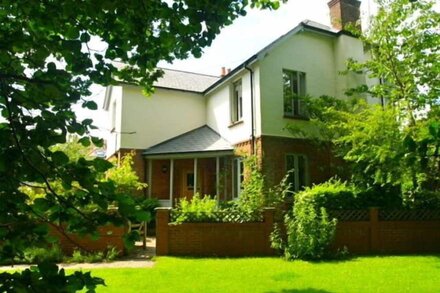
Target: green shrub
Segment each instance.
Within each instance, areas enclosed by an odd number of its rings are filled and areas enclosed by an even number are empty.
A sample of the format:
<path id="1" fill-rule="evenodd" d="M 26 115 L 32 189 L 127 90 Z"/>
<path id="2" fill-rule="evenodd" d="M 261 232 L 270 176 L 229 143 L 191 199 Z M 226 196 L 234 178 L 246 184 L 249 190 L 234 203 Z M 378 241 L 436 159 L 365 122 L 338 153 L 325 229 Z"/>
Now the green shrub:
<path id="1" fill-rule="evenodd" d="M 67 259 L 68 262 L 81 263 L 90 263 L 105 262 L 109 262 L 114 260 L 118 258 L 120 253 L 115 247 L 109 247 L 106 251 L 92 252 L 84 252 L 80 250 L 75 250 L 70 258 Z"/>
<path id="2" fill-rule="evenodd" d="M 318 207 L 313 197 L 309 196 L 306 192 L 301 192 L 296 195 L 292 214 L 285 215 L 285 222 L 287 241 L 285 244 L 283 241 L 279 229 L 277 229 L 271 234 L 272 243 L 272 247 L 284 250 L 284 254 L 287 259 L 319 259 L 328 256 L 328 248 L 334 237 L 336 226 L 336 219 L 329 220 L 326 209 L 322 207 Z"/>
<path id="3" fill-rule="evenodd" d="M 402 207 L 402 200 L 397 190 L 381 187 L 383 188 L 378 187 L 363 189 L 338 179 L 331 179 L 323 183 L 306 188 L 302 193 L 309 197 L 313 198 L 317 207 L 323 207 L 329 210 L 341 210 L 364 209 L 371 207 L 390 208 L 398 208 Z"/>
<path id="4" fill-rule="evenodd" d="M 59 246 L 55 245 L 49 248 L 37 247 L 31 247 L 24 250 L 22 259 L 18 259 L 16 263 L 23 263 L 32 264 L 44 262 L 61 262 L 63 259 L 63 254 Z"/>
<path id="5" fill-rule="evenodd" d="M 211 197 L 207 195 L 201 198 L 199 194 L 195 194 L 190 200 L 183 198 L 180 200 L 176 208 L 172 211 L 173 215 L 174 222 L 178 224 L 186 222 L 207 222 L 216 221 L 217 216 L 216 212 L 220 210 L 219 209 L 217 199 Z"/>

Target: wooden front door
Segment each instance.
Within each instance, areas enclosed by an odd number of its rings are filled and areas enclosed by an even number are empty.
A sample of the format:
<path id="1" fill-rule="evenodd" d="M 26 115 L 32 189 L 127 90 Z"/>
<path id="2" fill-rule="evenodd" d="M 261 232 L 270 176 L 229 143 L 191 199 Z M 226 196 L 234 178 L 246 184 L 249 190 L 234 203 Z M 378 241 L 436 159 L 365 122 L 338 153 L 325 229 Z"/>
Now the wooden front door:
<path id="1" fill-rule="evenodd" d="M 191 199 L 194 193 L 194 169 L 193 169 L 186 168 L 182 170 L 181 175 L 180 197 L 184 197 L 188 199 Z M 200 192 L 201 188 L 201 178 L 200 174 L 201 174 L 200 170 L 198 170 L 199 175 L 197 179 L 197 192 Z"/>

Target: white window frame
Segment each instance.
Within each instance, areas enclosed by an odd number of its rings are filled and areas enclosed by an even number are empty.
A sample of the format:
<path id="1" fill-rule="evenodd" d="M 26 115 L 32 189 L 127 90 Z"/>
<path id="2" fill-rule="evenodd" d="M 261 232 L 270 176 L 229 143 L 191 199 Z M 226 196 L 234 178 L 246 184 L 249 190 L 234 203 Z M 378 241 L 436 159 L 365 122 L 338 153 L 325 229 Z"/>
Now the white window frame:
<path id="1" fill-rule="evenodd" d="M 285 165 L 286 173 L 290 171 L 288 164 L 288 157 L 294 157 L 294 165 L 293 169 L 295 170 L 294 173 L 294 182 L 292 187 L 291 185 L 291 191 L 295 193 L 301 190 L 302 186 L 300 186 L 299 173 L 297 170 L 299 170 L 298 161 L 299 163 L 299 157 L 303 157 L 304 159 L 305 166 L 304 167 L 305 172 L 304 177 L 305 185 L 303 186 L 308 186 L 310 182 L 309 171 L 309 161 L 307 156 L 303 154 L 299 153 L 287 153 L 285 156 Z"/>
<path id="2" fill-rule="evenodd" d="M 116 101 L 113 101 L 111 108 L 111 130 L 112 132 L 115 131 L 116 123 Z"/>
<path id="3" fill-rule="evenodd" d="M 233 182 L 232 195 L 232 199 L 234 200 L 239 198 L 243 187 L 244 175 L 244 162 L 243 158 L 238 157 L 240 158 L 235 158 L 233 159 L 232 170 L 232 176 L 234 176 Z"/>
<path id="4" fill-rule="evenodd" d="M 231 87 L 231 96 L 230 100 L 231 108 L 230 106 L 231 113 L 230 117 L 231 119 L 231 123 L 235 123 L 243 120 L 243 96 L 242 81 L 241 79 L 234 82 L 233 83 Z"/>
<path id="5" fill-rule="evenodd" d="M 283 87 L 283 110 L 284 116 L 289 117 L 302 117 L 306 116 L 306 113 L 302 113 L 303 109 L 301 107 L 301 100 L 298 99 L 298 97 L 304 97 L 306 94 L 307 85 L 306 84 L 306 73 L 299 71 L 287 69 L 282 69 Z M 291 102 L 292 112 L 286 112 L 284 106 L 286 102 L 285 100 L 286 98 L 284 90 L 284 74 L 289 76 L 291 88 L 290 89 L 296 96 L 293 97 Z M 293 77 L 296 76 L 298 89 L 296 91 L 293 87 Z"/>

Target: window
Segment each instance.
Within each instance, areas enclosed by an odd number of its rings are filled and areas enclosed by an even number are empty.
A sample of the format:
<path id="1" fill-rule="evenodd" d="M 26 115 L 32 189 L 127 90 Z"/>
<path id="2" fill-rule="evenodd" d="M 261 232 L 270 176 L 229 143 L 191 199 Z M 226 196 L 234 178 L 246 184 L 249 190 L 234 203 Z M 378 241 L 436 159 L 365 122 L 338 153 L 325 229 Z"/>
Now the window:
<path id="1" fill-rule="evenodd" d="M 233 161 L 232 169 L 233 181 L 233 199 L 234 199 L 238 198 L 243 188 L 244 172 L 244 164 L 242 158 L 235 158 Z"/>
<path id="2" fill-rule="evenodd" d="M 114 131 L 115 130 L 116 122 L 116 102 L 115 100 L 112 104 L 111 111 L 111 131 Z"/>
<path id="3" fill-rule="evenodd" d="M 286 157 L 286 169 L 289 173 L 288 178 L 288 183 L 290 184 L 290 188 L 291 192 L 296 192 L 301 190 L 308 185 L 308 161 L 306 156 L 301 154 L 287 154 Z"/>
<path id="4" fill-rule="evenodd" d="M 236 122 L 241 120 L 243 116 L 243 108 L 242 89 L 242 85 L 241 80 L 234 83 L 233 82 L 231 97 L 231 122 Z"/>
<path id="5" fill-rule="evenodd" d="M 304 97 L 306 94 L 305 73 L 303 72 L 287 70 L 283 70 L 283 88 L 284 110 L 284 115 L 291 117 L 305 117 L 306 113 L 304 103 L 301 103 L 301 97 Z"/>

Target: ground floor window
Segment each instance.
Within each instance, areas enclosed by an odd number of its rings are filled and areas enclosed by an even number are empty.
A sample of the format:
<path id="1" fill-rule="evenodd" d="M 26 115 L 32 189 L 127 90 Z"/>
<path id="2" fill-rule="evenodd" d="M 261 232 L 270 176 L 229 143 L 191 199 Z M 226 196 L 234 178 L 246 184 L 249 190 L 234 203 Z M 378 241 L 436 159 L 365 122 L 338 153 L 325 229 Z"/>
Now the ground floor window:
<path id="1" fill-rule="evenodd" d="M 242 158 L 234 158 L 232 166 L 233 184 L 233 192 L 232 196 L 234 200 L 235 199 L 239 197 L 241 192 L 243 188 L 244 172 L 244 164 Z"/>
<path id="2" fill-rule="evenodd" d="M 286 171 L 289 172 L 288 179 L 288 183 L 290 184 L 290 188 L 291 192 L 297 192 L 301 190 L 308 185 L 309 171 L 308 164 L 308 160 L 306 156 L 302 154 L 286 154 Z"/>

